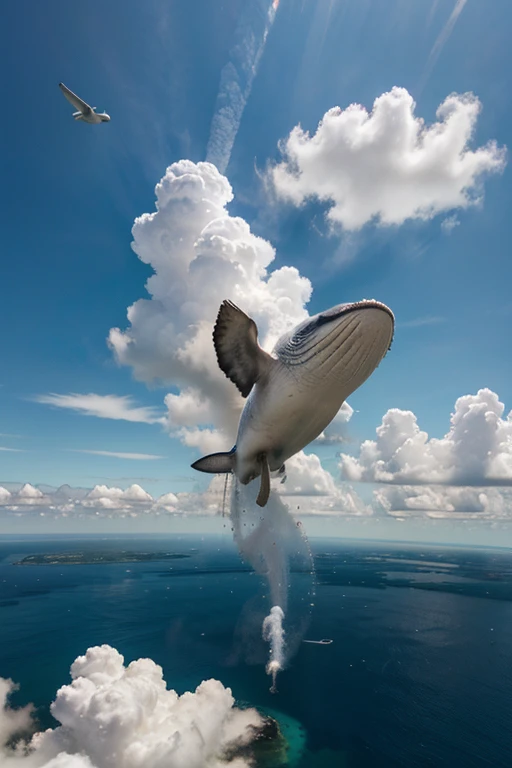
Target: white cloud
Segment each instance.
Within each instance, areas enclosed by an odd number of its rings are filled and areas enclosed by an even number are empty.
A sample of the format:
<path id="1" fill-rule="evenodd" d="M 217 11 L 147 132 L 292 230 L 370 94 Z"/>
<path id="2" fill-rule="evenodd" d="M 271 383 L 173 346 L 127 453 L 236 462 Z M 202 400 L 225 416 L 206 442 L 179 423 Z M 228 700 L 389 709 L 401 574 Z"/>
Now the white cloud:
<path id="1" fill-rule="evenodd" d="M 177 495 L 171 492 L 169 492 L 159 497 L 156 501 L 156 505 L 157 509 L 164 509 L 177 510 L 179 502 Z"/>
<path id="2" fill-rule="evenodd" d="M 305 454 L 302 450 L 286 461 L 286 481 L 282 486 L 281 494 L 286 495 L 299 495 L 316 496 L 335 495 L 336 488 L 333 476 L 322 467 L 319 457 L 314 454 Z"/>
<path id="3" fill-rule="evenodd" d="M 347 425 L 351 418 L 354 412 L 353 408 L 346 401 L 341 407 L 337 415 L 316 440 L 315 443 L 331 444 L 342 443 L 347 439 Z"/>
<path id="4" fill-rule="evenodd" d="M 51 504 L 51 499 L 40 490 L 27 482 L 16 491 L 12 492 L 0 485 L 0 507 L 6 507 L 9 509 L 30 508 Z"/>
<path id="5" fill-rule="evenodd" d="M 393 517 L 407 517 L 420 516 L 435 519 L 469 520 L 474 519 L 512 521 L 512 491 L 493 488 L 481 488 L 449 486 L 387 486 L 374 491 L 376 507 L 380 508 Z"/>
<path id="6" fill-rule="evenodd" d="M 71 667 L 72 683 L 59 688 L 50 712 L 61 725 L 34 735 L 28 745 L 28 751 L 24 754 L 22 742 L 16 752 L 7 747 L 6 742 L 19 728 L 27 725 L 31 715 L 28 710 L 14 711 L 6 705 L 5 696 L 0 714 L 2 768 L 142 768 L 249 768 L 249 761 L 236 755 L 237 750 L 250 744 L 263 724 L 263 719 L 255 709 L 236 709 L 231 691 L 214 679 L 203 681 L 194 692 L 187 692 L 180 696 L 173 690 L 167 690 L 161 667 L 149 659 L 140 659 L 125 666 L 123 657 L 112 647 L 105 645 L 88 649 L 86 655 L 77 658 Z M 0 680 L 0 696 L 10 689 L 10 681 Z"/>
<path id="7" fill-rule="evenodd" d="M 109 487 L 105 485 L 96 485 L 81 502 L 84 507 L 103 507 L 107 509 L 124 509 L 134 507 L 139 504 L 146 506 L 154 501 L 153 497 L 138 484 L 134 484 L 125 490 L 115 487 Z"/>
<path id="8" fill-rule="evenodd" d="M 479 100 L 471 93 L 449 95 L 436 111 L 438 122 L 427 127 L 422 119 L 415 115 L 415 102 L 406 89 L 395 87 L 376 99 L 370 115 L 362 105 L 354 104 L 343 110 L 335 106 L 325 114 L 313 137 L 297 125 L 281 146 L 285 160 L 271 169 L 270 175 L 278 195 L 299 205 L 309 198 L 316 198 L 329 204 L 328 219 L 333 224 L 342 225 L 345 230 L 356 230 L 372 221 L 381 225 L 399 225 L 410 219 L 428 220 L 440 213 L 476 205 L 483 199 L 483 176 L 502 171 L 506 162 L 505 150 L 492 141 L 474 150 L 469 147 L 481 107 Z"/>
<path id="9" fill-rule="evenodd" d="M 289 507 L 291 513 L 295 513 L 298 509 L 301 515 L 354 515 L 359 516 L 372 514 L 371 508 L 363 502 L 354 490 L 348 486 L 341 486 L 336 483 L 331 473 L 324 469 L 317 455 L 313 454 L 306 454 L 301 451 L 286 462 L 286 481 L 282 484 L 278 484 L 274 487 Z"/>
<path id="10" fill-rule="evenodd" d="M 27 483 L 22 486 L 19 492 L 19 497 L 22 498 L 37 500 L 35 499 L 42 499 L 44 496 L 40 490 L 33 486 Z"/>
<path id="11" fill-rule="evenodd" d="M 73 393 L 66 395 L 51 393 L 47 395 L 40 395 L 34 398 L 37 402 L 61 408 L 74 410 L 86 415 L 109 419 L 153 424 L 163 422 L 163 417 L 155 408 L 135 406 L 131 397 L 127 396 L 87 394 L 77 394 Z"/>
<path id="12" fill-rule="evenodd" d="M 21 487 L 8 489 L 0 486 L 0 512 L 17 516 L 44 516 L 52 518 L 68 517 L 86 519 L 91 517 L 112 519 L 170 515 L 176 516 L 187 515 L 211 516 L 222 512 L 224 504 L 229 505 L 230 494 L 225 493 L 226 475 L 213 475 L 206 490 L 190 492 L 168 492 L 158 497 L 154 497 L 138 484 L 133 484 L 124 490 L 118 486 L 97 485 L 91 490 L 62 486 L 58 488 L 45 487 L 45 492 L 28 484 Z M 299 507 L 301 516 L 312 514 L 325 515 L 353 515 L 370 514 L 371 510 L 349 486 L 341 486 L 335 482 L 331 473 L 323 468 L 318 457 L 314 454 L 307 455 L 301 452 L 286 462 L 287 478 L 284 484 L 278 479 L 273 479 L 273 487 L 283 498 L 293 514 Z M 228 489 L 233 479 L 228 476 Z"/>
<path id="13" fill-rule="evenodd" d="M 460 225 L 460 221 L 456 215 L 451 215 L 443 220 L 441 223 L 441 228 L 444 233 L 448 235 L 452 233 L 455 228 Z"/>
<path id="14" fill-rule="evenodd" d="M 200 492 L 170 492 L 154 497 L 138 484 L 133 484 L 125 489 L 115 486 L 97 485 L 91 490 L 62 486 L 58 488 L 45 487 L 45 492 L 28 484 L 18 488 L 14 487 L 10 489 L 0 486 L 0 510 L 5 514 L 19 516 L 40 515 L 53 518 L 69 517 L 86 519 L 92 516 L 102 518 L 131 518 L 143 516 L 180 515 L 215 515 L 221 511 L 224 497 L 225 476 L 212 476 L 208 488 Z"/>
<path id="15" fill-rule="evenodd" d="M 33 709 L 30 705 L 26 707 L 17 709 L 13 709 L 9 707 L 9 699 L 11 695 L 18 687 L 9 679 L 0 678 L 0 757 L 3 745 L 7 744 L 12 738 L 26 733 L 32 730 L 32 715 Z"/>
<path id="16" fill-rule="evenodd" d="M 154 460 L 163 459 L 167 457 L 159 455 L 139 453 L 116 452 L 100 450 L 88 450 L 84 449 L 78 450 L 78 448 L 75 452 L 83 453 L 102 456 L 133 460 Z"/>
<path id="17" fill-rule="evenodd" d="M 22 449 L 18 449 L 9 447 L 6 447 L 0 446 L 0 451 L 9 452 L 22 452 Z"/>
<path id="18" fill-rule="evenodd" d="M 133 229 L 133 249 L 142 261 L 152 266 L 155 272 L 146 283 L 149 298 L 139 300 L 128 309 L 129 328 L 125 331 L 115 328 L 110 331 L 109 343 L 119 363 L 132 366 L 136 379 L 175 385 L 180 391 L 166 396 L 168 429 L 186 444 L 206 451 L 232 447 L 243 400 L 218 367 L 212 340 L 212 330 L 221 301 L 228 297 L 254 318 L 258 325 L 261 341 L 266 348 L 271 347 L 283 332 L 308 316 L 305 306 L 311 295 L 311 284 L 292 266 L 270 271 L 276 253 L 270 243 L 254 235 L 243 219 L 229 215 L 226 207 L 233 197 L 231 186 L 212 164 L 181 161 L 170 166 L 156 189 L 156 212 L 137 217 Z"/>
<path id="19" fill-rule="evenodd" d="M 9 490 L 1 486 L 0 487 L 0 504 L 6 503 L 8 500 L 12 498 L 12 495 Z"/>
<path id="20" fill-rule="evenodd" d="M 353 481 L 410 484 L 426 483 L 476 486 L 481 485 L 512 485 L 512 412 L 504 418 L 504 405 L 499 400 L 498 395 L 488 389 L 481 389 L 474 395 L 466 395 L 457 400 L 450 421 L 450 429 L 442 439 L 431 438 L 419 427 L 414 413 L 397 409 L 389 409 L 377 430 L 377 439 L 362 442 L 359 457 L 342 454 L 340 464 L 343 478 Z"/>
<path id="21" fill-rule="evenodd" d="M 105 516 L 136 516 L 142 513 L 159 513 L 169 509 L 169 494 L 162 498 L 164 502 L 154 498 L 139 485 L 134 484 L 125 490 L 120 488 L 98 485 L 89 491 L 63 486 L 59 488 L 47 488 L 45 493 L 28 483 L 17 490 L 9 490 L 0 486 L 0 508 L 5 512 L 20 515 L 42 514 L 55 517 L 67 517 L 72 515 L 78 517 L 94 515 Z"/>

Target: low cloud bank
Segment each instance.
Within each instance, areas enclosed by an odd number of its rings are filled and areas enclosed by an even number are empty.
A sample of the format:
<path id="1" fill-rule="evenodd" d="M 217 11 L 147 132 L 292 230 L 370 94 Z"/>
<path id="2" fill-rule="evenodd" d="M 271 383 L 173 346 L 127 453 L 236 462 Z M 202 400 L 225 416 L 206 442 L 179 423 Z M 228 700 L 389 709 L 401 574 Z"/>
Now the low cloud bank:
<path id="1" fill-rule="evenodd" d="M 148 516 L 182 515 L 215 515 L 222 511 L 225 500 L 225 476 L 218 475 L 213 477 L 204 491 L 167 493 L 155 498 L 137 483 L 123 490 L 116 486 L 97 485 L 91 490 L 75 488 L 65 485 L 58 488 L 43 487 L 43 490 L 27 483 L 19 487 L 0 487 L 0 514 L 27 516 L 75 518 L 132 518 Z M 273 481 L 273 486 L 293 512 L 298 511 L 302 515 L 371 515 L 371 510 L 350 486 L 336 483 L 331 473 L 323 468 L 317 455 L 300 452 L 288 461 L 286 482 Z"/>

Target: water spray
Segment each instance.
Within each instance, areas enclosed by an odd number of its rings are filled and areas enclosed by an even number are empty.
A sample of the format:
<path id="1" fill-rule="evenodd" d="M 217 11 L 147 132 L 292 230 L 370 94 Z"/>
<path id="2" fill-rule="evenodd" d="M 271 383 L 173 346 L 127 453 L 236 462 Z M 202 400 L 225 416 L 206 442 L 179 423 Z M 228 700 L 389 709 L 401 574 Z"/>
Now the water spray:
<path id="1" fill-rule="evenodd" d="M 297 627 L 297 598 L 289 616 L 290 560 L 292 552 L 299 557 L 302 572 L 313 574 L 312 556 L 304 532 L 291 515 L 288 507 L 275 491 L 271 491 L 269 501 L 263 510 L 256 505 L 258 483 L 251 483 L 247 486 L 243 486 L 234 478 L 231 502 L 231 517 L 235 541 L 242 557 L 249 562 L 255 571 L 267 579 L 269 587 L 271 608 L 269 614 L 263 619 L 262 632 L 263 639 L 270 644 L 270 656 L 265 669 L 272 678 L 271 692 L 275 694 L 277 674 L 285 668 L 287 659 L 298 647 L 310 615 L 304 617 L 304 608 L 309 601 L 303 597 L 299 604 L 299 622 Z M 311 588 L 307 594 L 311 601 Z M 287 626 L 285 643 L 285 621 Z"/>
<path id="2" fill-rule="evenodd" d="M 264 620 L 262 629 L 263 639 L 270 643 L 270 659 L 266 667 L 267 674 L 272 676 L 272 685 L 270 690 L 273 694 L 277 692 L 276 681 L 278 672 L 282 670 L 284 665 L 284 658 L 285 642 L 284 637 L 285 633 L 283 627 L 284 613 L 280 606 L 273 606 L 269 614 Z"/>

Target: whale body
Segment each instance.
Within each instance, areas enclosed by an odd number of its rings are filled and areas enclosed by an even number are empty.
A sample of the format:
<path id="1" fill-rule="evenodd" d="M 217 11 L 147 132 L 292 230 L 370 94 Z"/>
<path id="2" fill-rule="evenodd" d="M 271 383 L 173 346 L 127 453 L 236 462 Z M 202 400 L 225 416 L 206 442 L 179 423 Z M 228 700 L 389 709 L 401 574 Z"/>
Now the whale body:
<path id="1" fill-rule="evenodd" d="M 226 300 L 221 305 L 213 332 L 213 339 L 219 366 L 247 400 L 240 417 L 236 445 L 228 452 L 210 454 L 193 463 L 191 468 L 210 473 L 233 472 L 244 485 L 261 475 L 260 491 L 256 503 L 265 507 L 270 491 L 270 471 L 284 472 L 284 462 L 318 437 L 335 417 L 344 401 L 371 375 L 391 346 L 394 330 L 394 314 L 385 304 L 372 300 L 341 304 L 307 319 L 279 339 L 270 355 L 259 346 L 256 323 L 232 302 Z"/>

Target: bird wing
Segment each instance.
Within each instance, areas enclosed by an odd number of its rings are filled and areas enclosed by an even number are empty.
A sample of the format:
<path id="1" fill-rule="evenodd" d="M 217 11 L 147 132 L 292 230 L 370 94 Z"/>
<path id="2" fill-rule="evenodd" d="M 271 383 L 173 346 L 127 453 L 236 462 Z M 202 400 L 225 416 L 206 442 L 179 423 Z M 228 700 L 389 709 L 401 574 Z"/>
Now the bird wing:
<path id="1" fill-rule="evenodd" d="M 225 300 L 220 307 L 213 333 L 213 339 L 219 366 L 228 378 L 237 386 L 243 397 L 247 397 L 256 381 L 266 374 L 270 366 L 275 362 L 258 344 L 258 335 L 256 323 L 232 302 Z"/>
<path id="2" fill-rule="evenodd" d="M 90 111 L 91 111 L 91 107 L 87 103 L 81 99 L 69 89 L 62 83 L 58 83 L 60 88 L 66 98 L 76 109 L 85 114 Z"/>

